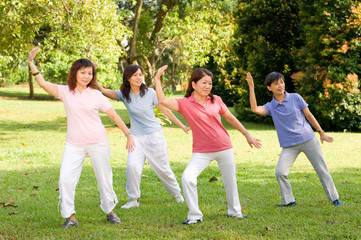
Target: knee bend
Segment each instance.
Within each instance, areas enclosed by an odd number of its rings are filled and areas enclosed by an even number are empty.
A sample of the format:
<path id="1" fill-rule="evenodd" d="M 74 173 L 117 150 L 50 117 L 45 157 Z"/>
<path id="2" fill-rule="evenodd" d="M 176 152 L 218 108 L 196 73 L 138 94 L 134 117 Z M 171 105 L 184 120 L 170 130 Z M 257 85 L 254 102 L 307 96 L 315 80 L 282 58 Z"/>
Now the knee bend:
<path id="1" fill-rule="evenodd" d="M 187 174 L 183 174 L 182 177 L 182 184 L 185 185 L 196 185 L 197 183 L 197 178 L 189 175 Z"/>
<path id="2" fill-rule="evenodd" d="M 286 177 L 288 174 L 288 172 L 280 168 L 277 168 L 275 172 L 275 174 L 277 178 L 280 177 Z"/>

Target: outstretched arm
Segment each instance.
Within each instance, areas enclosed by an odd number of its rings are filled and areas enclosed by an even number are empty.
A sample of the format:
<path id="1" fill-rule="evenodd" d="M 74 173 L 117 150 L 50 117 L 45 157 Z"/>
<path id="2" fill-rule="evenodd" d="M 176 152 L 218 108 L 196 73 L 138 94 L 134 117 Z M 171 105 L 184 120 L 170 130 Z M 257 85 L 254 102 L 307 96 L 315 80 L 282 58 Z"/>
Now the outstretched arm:
<path id="1" fill-rule="evenodd" d="M 166 98 L 162 89 L 160 78 L 164 73 L 168 66 L 166 65 L 164 65 L 158 70 L 155 76 L 155 84 L 157 96 L 159 103 L 170 109 L 174 111 L 178 111 L 178 104 L 176 100 L 174 99 Z"/>
<path id="2" fill-rule="evenodd" d="M 190 127 L 186 127 L 169 109 L 164 106 L 160 104 L 156 105 L 158 109 L 174 123 L 178 126 L 187 134 L 190 129 Z"/>
<path id="3" fill-rule="evenodd" d="M 109 89 L 107 89 L 103 88 L 99 82 L 96 82 L 97 89 L 102 92 L 102 94 L 109 98 L 114 100 L 118 100 L 118 95 L 117 97 L 116 91 Z"/>
<path id="4" fill-rule="evenodd" d="M 248 132 L 238 119 L 228 110 L 223 115 L 223 116 L 226 120 L 229 123 L 246 137 L 248 143 L 251 148 L 254 146 L 258 149 L 260 149 L 262 145 L 260 142 L 260 140 L 255 138 L 248 133 Z"/>
<path id="5" fill-rule="evenodd" d="M 107 112 L 105 112 L 116 124 L 124 134 L 127 138 L 127 140 L 126 149 L 130 152 L 132 152 L 135 148 L 135 142 L 133 137 L 130 131 L 123 121 L 115 111 L 114 108 L 110 108 Z"/>
<path id="6" fill-rule="evenodd" d="M 322 129 L 318 122 L 314 116 L 310 111 L 308 107 L 307 107 L 302 110 L 307 120 L 316 130 L 320 135 L 320 139 L 322 144 L 324 140 L 327 142 L 333 142 L 333 138 L 325 134 L 325 133 Z"/>
<path id="7" fill-rule="evenodd" d="M 37 46 L 30 51 L 28 59 L 28 64 L 30 68 L 32 73 L 35 77 L 36 80 L 41 87 L 47 92 L 57 98 L 59 97 L 57 85 L 49 82 L 45 80 L 35 65 L 33 61 L 39 49 Z"/>
<path id="8" fill-rule="evenodd" d="M 254 88 L 254 83 L 253 78 L 249 72 L 247 74 L 247 80 L 250 92 L 250 103 L 252 112 L 257 114 L 260 115 L 264 116 L 268 113 L 266 113 L 266 109 L 262 106 L 257 106 L 257 103 Z"/>

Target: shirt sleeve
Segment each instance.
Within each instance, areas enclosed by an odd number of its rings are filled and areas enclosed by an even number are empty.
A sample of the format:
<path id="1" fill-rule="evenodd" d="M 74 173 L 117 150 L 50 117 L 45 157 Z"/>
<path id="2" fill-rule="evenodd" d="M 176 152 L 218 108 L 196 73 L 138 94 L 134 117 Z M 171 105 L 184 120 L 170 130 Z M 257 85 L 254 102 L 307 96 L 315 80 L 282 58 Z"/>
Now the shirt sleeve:
<path id="1" fill-rule="evenodd" d="M 120 101 L 124 102 L 123 96 L 120 90 L 116 90 L 117 98 L 118 96 L 118 101 Z"/>
<path id="2" fill-rule="evenodd" d="M 155 90 L 152 88 L 148 88 L 149 93 L 153 95 L 151 95 L 152 97 L 153 105 L 158 105 L 159 103 Z"/>
<path id="3" fill-rule="evenodd" d="M 219 105 L 220 107 L 220 111 L 218 112 L 222 115 L 226 113 L 228 109 L 228 108 L 225 104 L 221 98 L 221 97 L 214 95 L 216 101 Z"/>
<path id="4" fill-rule="evenodd" d="M 176 99 L 176 100 L 178 104 L 178 112 L 183 115 L 184 107 L 183 109 L 184 105 L 183 107 L 184 100 L 187 98 L 183 97 L 185 98 L 180 98 Z"/>
<path id="5" fill-rule="evenodd" d="M 296 94 L 297 98 L 297 102 L 300 109 L 302 110 L 306 108 L 307 106 L 308 108 L 308 105 L 304 100 L 299 94 Z"/>
<path id="6" fill-rule="evenodd" d="M 67 85 L 57 85 L 58 91 L 58 95 L 59 93 L 58 99 L 62 101 L 64 100 L 64 92 L 68 90 L 69 92 L 69 89 Z"/>
<path id="7" fill-rule="evenodd" d="M 100 91 L 96 90 L 98 93 L 99 105 L 99 109 L 104 112 L 106 112 L 112 108 L 112 105 L 108 100 Z"/>
<path id="8" fill-rule="evenodd" d="M 266 112 L 266 117 L 267 115 L 271 116 L 271 111 L 270 110 L 271 104 L 272 103 L 268 102 L 262 106 L 265 108 Z"/>

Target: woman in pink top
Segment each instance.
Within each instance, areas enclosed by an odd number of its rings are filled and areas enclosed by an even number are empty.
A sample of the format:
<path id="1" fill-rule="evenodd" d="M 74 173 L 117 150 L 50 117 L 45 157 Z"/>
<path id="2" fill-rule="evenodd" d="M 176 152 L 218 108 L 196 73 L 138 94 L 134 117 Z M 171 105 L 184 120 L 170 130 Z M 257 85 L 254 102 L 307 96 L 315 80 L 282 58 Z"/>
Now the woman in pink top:
<path id="1" fill-rule="evenodd" d="M 72 64 L 68 78 L 68 85 L 58 85 L 45 81 L 33 62 L 33 60 L 39 50 L 36 46 L 29 54 L 28 63 L 33 75 L 41 87 L 50 94 L 63 101 L 67 117 L 67 134 L 65 147 L 60 172 L 59 187 L 61 206 L 61 214 L 66 220 L 62 227 L 67 228 L 78 225 L 78 221 L 75 218 L 75 208 L 74 203 L 75 189 L 78 182 L 85 157 L 88 155 L 92 164 L 98 184 L 101 200 L 100 208 L 107 214 L 107 220 L 111 223 L 118 223 L 121 221 L 113 211 L 118 201 L 113 189 L 112 180 L 112 171 L 109 159 L 110 153 L 110 149 L 107 135 L 99 115 L 99 110 L 105 112 L 118 126 L 127 138 L 126 148 L 131 151 L 135 148 L 133 136 L 129 134 L 129 130 L 121 119 L 117 114 L 110 103 L 96 88 L 96 73 L 94 65 L 88 59 L 79 59 Z"/>
<path id="2" fill-rule="evenodd" d="M 238 120 L 228 109 L 219 96 L 211 94 L 213 75 L 209 70 L 202 68 L 196 69 L 192 74 L 188 84 L 187 92 L 184 98 L 176 99 L 166 98 L 162 90 L 160 78 L 168 66 L 163 66 L 158 71 L 155 78 L 156 91 L 159 103 L 172 110 L 177 111 L 185 117 L 192 131 L 193 137 L 193 152 L 192 157 L 182 175 L 182 183 L 185 199 L 189 209 L 187 220 L 182 224 L 193 224 L 203 221 L 203 216 L 198 206 L 197 182 L 197 178 L 202 172 L 213 160 L 217 161 L 222 176 L 227 198 L 229 216 L 239 218 L 247 218 L 242 214 L 239 199 L 236 178 L 236 168 L 234 158 L 233 148 L 228 134 L 221 122 L 221 115 L 234 127 L 245 136 L 250 147 L 261 148 L 261 141 L 251 136 Z"/>

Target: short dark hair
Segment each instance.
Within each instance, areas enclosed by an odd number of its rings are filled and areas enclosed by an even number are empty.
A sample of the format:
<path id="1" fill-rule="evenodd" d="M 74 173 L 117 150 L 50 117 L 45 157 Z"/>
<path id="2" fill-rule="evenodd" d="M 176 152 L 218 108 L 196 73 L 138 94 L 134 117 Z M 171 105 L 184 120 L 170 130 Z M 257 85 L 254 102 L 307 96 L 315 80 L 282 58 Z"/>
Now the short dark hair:
<path id="1" fill-rule="evenodd" d="M 131 64 L 132 65 L 128 65 L 124 70 L 123 77 L 123 82 L 120 89 L 124 98 L 130 103 L 131 101 L 130 94 L 131 88 L 129 80 L 135 72 L 137 72 L 139 68 L 143 74 L 143 70 L 139 65 Z M 140 96 L 143 97 L 148 89 L 147 87 L 143 82 L 140 87 Z"/>
<path id="2" fill-rule="evenodd" d="M 77 81 L 76 76 L 78 71 L 82 68 L 88 67 L 92 67 L 92 71 L 93 75 L 92 80 L 88 83 L 87 87 L 91 87 L 95 89 L 96 89 L 96 70 L 94 65 L 90 60 L 86 59 L 78 59 L 72 64 L 68 77 L 67 83 L 70 90 L 73 91 L 76 87 Z"/>
<path id="3" fill-rule="evenodd" d="M 192 84 L 192 82 L 194 82 L 196 83 L 205 76 L 207 76 L 211 77 L 212 82 L 213 80 L 213 76 L 212 72 L 207 69 L 203 68 L 196 68 L 198 69 L 194 70 L 192 74 L 190 80 L 189 78 L 187 93 L 186 91 L 185 97 L 189 97 L 191 96 L 193 91 L 194 91 Z M 209 95 L 211 99 L 211 102 L 214 103 L 214 96 L 210 93 Z"/>
<path id="4" fill-rule="evenodd" d="M 281 79 L 282 80 L 284 81 L 284 75 L 280 73 L 276 72 L 272 72 L 270 73 L 266 76 L 265 83 L 266 87 L 269 86 L 271 86 L 272 83 Z M 268 92 L 272 95 L 273 95 L 272 91 L 267 90 L 269 91 Z"/>

